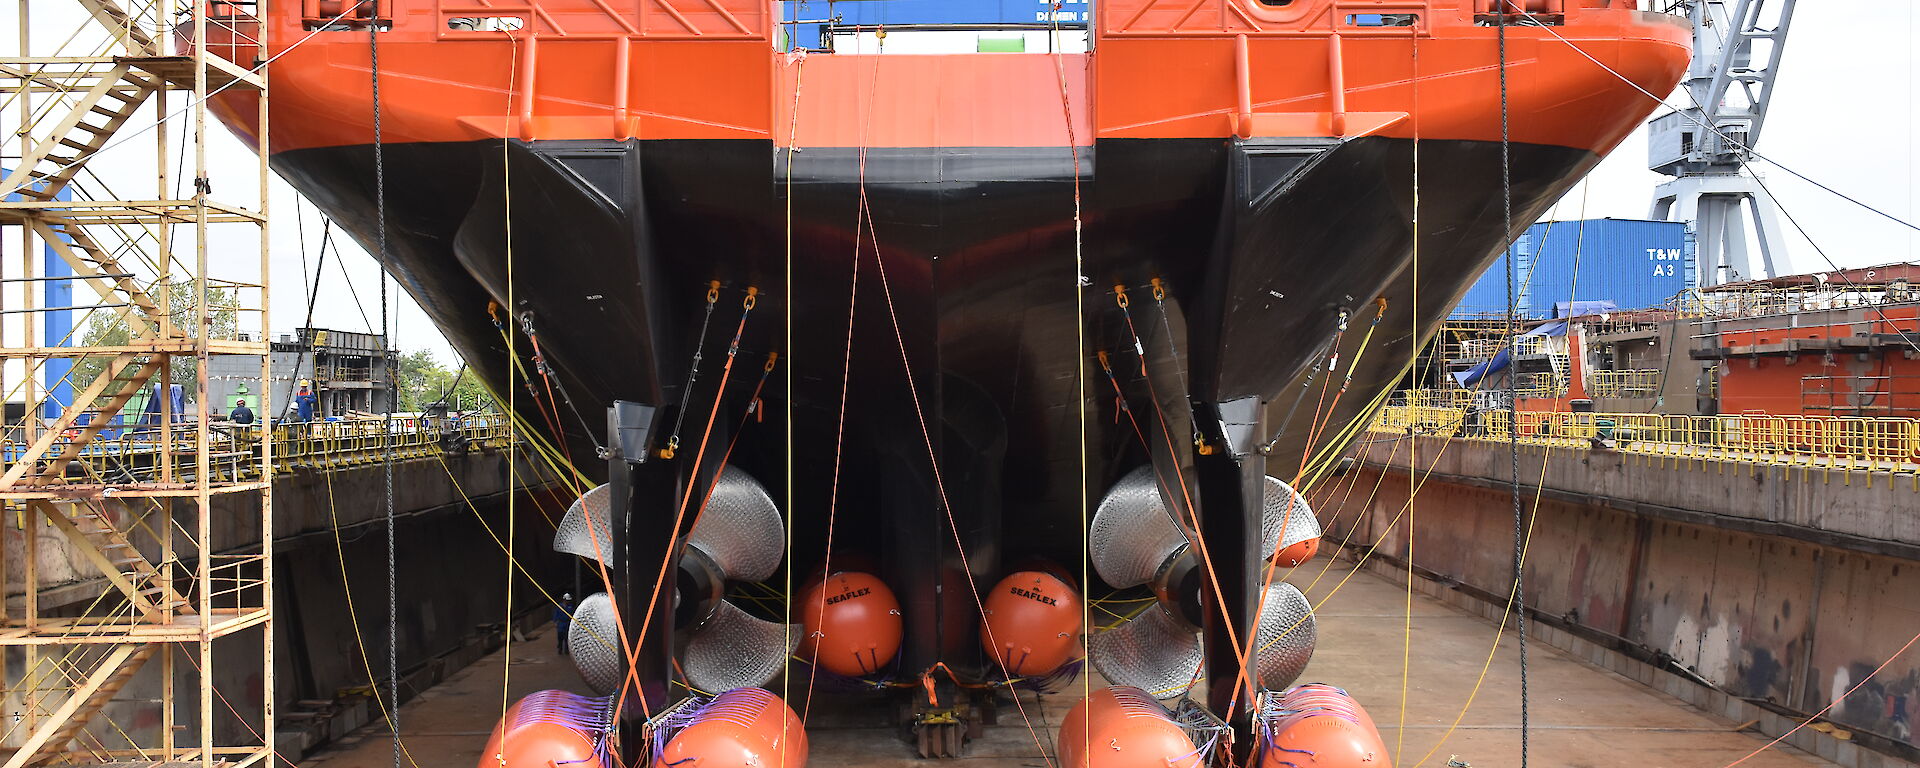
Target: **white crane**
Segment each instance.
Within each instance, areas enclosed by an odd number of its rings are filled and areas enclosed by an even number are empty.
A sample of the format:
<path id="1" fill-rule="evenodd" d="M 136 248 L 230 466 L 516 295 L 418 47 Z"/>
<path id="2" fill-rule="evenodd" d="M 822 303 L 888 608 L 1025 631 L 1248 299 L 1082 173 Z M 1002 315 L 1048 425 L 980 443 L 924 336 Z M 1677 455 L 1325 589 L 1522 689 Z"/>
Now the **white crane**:
<path id="1" fill-rule="evenodd" d="M 1683 0 L 1693 27 L 1694 53 L 1685 85 L 1692 105 L 1649 121 L 1649 169 L 1674 177 L 1656 188 L 1650 218 L 1690 223 L 1696 239 L 1695 272 L 1701 287 L 1789 272 L 1777 203 L 1745 166 L 1763 126 L 1796 0 L 1779 0 L 1769 9 L 1767 0 Z M 1758 271 L 1750 260 L 1746 226 L 1751 222 L 1762 262 Z"/>

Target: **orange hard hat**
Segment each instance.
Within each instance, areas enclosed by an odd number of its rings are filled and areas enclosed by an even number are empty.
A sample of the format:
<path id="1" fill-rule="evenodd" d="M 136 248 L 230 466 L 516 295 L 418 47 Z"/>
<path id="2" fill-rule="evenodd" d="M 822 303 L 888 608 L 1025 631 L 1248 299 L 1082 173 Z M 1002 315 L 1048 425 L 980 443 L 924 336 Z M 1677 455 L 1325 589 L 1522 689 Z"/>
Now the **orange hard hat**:
<path id="1" fill-rule="evenodd" d="M 991 652 L 1007 673 L 1014 675 L 1045 675 L 1060 669 L 1073 659 L 1078 649 L 1083 616 L 1080 598 L 1068 583 L 1050 573 L 1037 570 L 1015 572 L 997 583 L 984 601 L 985 616 L 980 632 L 982 644 Z"/>
<path id="2" fill-rule="evenodd" d="M 560 690 L 544 690 L 527 695 L 510 707 L 496 726 L 477 764 L 478 768 L 548 768 L 553 765 L 567 765 L 571 768 L 603 768 L 591 732 L 591 718 L 599 707 L 595 700 Z"/>
<path id="3" fill-rule="evenodd" d="M 871 574 L 860 572 L 836 572 L 806 591 L 800 614 L 804 632 L 798 656 L 843 677 L 859 677 L 876 674 L 889 665 L 900 648 L 904 631 L 898 600 L 885 583 Z"/>
<path id="4" fill-rule="evenodd" d="M 721 694 L 703 707 L 690 723 L 673 735 L 653 764 L 654 768 L 698 766 L 702 768 L 804 768 L 808 755 L 808 742 L 803 725 L 793 711 L 777 696 L 760 688 L 738 688 Z"/>
<path id="5" fill-rule="evenodd" d="M 1200 751 L 1162 705 L 1140 688 L 1115 686 L 1099 690 L 1077 704 L 1068 714 L 1060 730 L 1056 750 L 1063 768 L 1202 768 Z"/>
<path id="6" fill-rule="evenodd" d="M 1371 717 L 1344 691 L 1325 684 L 1305 684 L 1287 690 L 1280 698 L 1280 714 L 1261 726 L 1262 768 L 1282 768 L 1296 764 L 1300 755 L 1311 754 L 1318 768 L 1391 768 L 1391 759 Z"/>

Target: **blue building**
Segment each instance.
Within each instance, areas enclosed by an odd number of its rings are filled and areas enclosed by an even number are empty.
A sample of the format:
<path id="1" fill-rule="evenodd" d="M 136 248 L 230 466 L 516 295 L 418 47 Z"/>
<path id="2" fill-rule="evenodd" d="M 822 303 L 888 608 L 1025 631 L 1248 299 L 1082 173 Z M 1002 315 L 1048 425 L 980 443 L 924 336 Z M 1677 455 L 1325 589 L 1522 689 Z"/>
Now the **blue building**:
<path id="1" fill-rule="evenodd" d="M 1545 319 L 1601 309 L 1628 310 L 1663 307 L 1676 295 L 1698 285 L 1693 262 L 1694 242 L 1684 223 L 1617 219 L 1597 219 L 1535 223 L 1469 289 L 1451 313 L 1452 319 L 1480 319 L 1505 317 L 1507 309 L 1509 258 L 1516 269 L 1516 305 L 1524 319 Z"/>
<path id="2" fill-rule="evenodd" d="M 1056 9 L 1054 0 L 786 0 L 782 4 L 789 47 L 825 48 L 832 33 L 885 27 L 891 30 L 909 31 L 931 27 L 943 27 L 987 34 L 979 41 L 979 52 L 1023 52 L 1023 47 L 998 45 L 1018 40 L 992 36 L 993 31 L 1043 30 L 1057 25 L 1063 29 L 1080 28 L 1092 20 L 1090 0 L 1062 0 Z"/>

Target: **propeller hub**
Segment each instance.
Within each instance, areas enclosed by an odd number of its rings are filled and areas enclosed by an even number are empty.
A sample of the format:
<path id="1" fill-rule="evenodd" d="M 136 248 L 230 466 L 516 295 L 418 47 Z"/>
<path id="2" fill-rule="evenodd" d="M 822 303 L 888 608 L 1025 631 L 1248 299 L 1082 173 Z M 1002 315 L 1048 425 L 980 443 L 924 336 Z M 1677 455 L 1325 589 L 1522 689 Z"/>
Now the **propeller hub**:
<path id="1" fill-rule="evenodd" d="M 1183 545 L 1162 562 L 1150 583 L 1159 603 L 1175 618 L 1196 632 L 1200 629 L 1204 616 L 1202 597 L 1204 574 L 1197 557 L 1189 546 Z"/>
<path id="2" fill-rule="evenodd" d="M 711 556 L 696 544 L 684 548 L 677 569 L 674 600 L 675 626 L 682 628 L 695 628 L 706 623 L 714 614 L 720 601 L 725 597 L 725 574 Z"/>

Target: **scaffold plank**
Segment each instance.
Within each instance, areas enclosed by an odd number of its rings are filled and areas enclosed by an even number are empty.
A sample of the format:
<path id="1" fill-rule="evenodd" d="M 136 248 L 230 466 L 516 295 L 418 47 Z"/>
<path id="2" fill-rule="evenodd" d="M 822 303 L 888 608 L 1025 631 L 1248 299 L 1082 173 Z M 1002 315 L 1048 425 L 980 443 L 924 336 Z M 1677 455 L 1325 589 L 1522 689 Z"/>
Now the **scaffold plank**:
<path id="1" fill-rule="evenodd" d="M 10 619 L 0 631 L 0 646 L 114 645 L 197 642 L 202 639 L 202 626 L 207 627 L 207 639 L 217 639 L 265 622 L 269 617 L 268 609 L 261 607 L 235 609 L 215 609 L 210 613 L 211 623 L 193 614 L 172 616 L 171 623 L 128 623 L 125 618 L 111 619 L 100 617 L 40 618 L 34 627 L 20 626 L 21 621 Z"/>
<path id="2" fill-rule="evenodd" d="M 195 65 L 191 56 L 152 56 L 148 57 L 124 57 L 117 59 L 161 79 L 176 89 L 192 89 L 195 85 Z M 260 75 L 217 56 L 209 56 L 207 60 L 206 85 L 209 90 L 256 91 L 264 89 L 264 79 Z"/>

